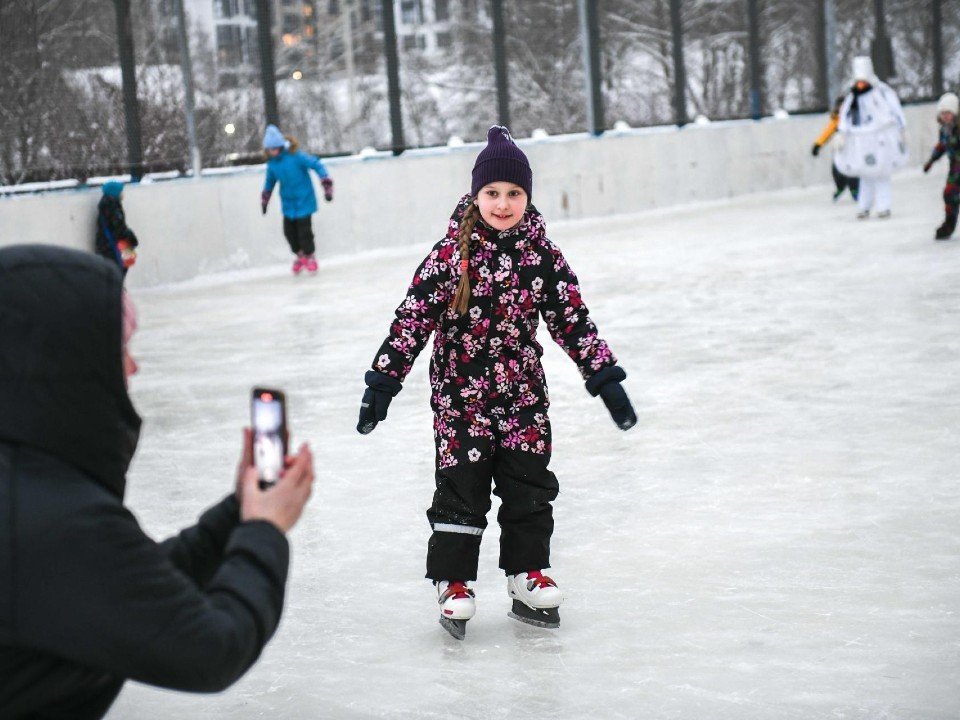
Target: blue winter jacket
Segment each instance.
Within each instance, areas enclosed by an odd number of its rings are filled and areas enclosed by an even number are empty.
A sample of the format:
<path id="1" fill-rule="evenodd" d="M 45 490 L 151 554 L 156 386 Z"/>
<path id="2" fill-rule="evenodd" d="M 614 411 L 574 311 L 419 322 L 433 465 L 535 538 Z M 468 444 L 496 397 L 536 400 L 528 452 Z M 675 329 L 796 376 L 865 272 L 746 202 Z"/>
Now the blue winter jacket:
<path id="1" fill-rule="evenodd" d="M 319 158 L 300 151 L 292 152 L 285 149 L 277 157 L 268 159 L 266 177 L 263 189 L 269 193 L 279 181 L 280 185 L 280 194 L 283 216 L 293 219 L 305 217 L 316 212 L 318 208 L 316 195 L 307 169 L 313 169 L 321 179 L 328 177 L 328 172 Z"/>

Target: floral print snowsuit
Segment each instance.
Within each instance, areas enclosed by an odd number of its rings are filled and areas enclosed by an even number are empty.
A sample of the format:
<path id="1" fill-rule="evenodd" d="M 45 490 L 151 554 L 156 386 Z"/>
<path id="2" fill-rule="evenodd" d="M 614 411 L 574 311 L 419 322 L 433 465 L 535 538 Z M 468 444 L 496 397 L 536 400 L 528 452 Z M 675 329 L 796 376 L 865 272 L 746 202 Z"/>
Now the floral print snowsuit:
<path id="1" fill-rule="evenodd" d="M 428 550 L 427 578 L 469 580 L 476 578 L 480 540 L 489 510 L 491 480 L 502 503 L 498 518 L 501 528 L 500 566 L 509 574 L 549 567 L 549 545 L 553 527 L 551 502 L 559 492 L 556 477 L 547 469 L 551 452 L 548 393 L 536 334 L 541 313 L 553 338 L 576 363 L 585 381 L 617 360 L 599 334 L 580 295 L 578 280 L 556 245 L 546 238 L 544 218 L 530 205 L 518 226 L 498 233 L 479 219 L 471 236 L 469 271 L 471 294 L 468 311 L 462 316 L 450 307 L 460 278 L 459 224 L 471 201 L 469 194 L 461 199 L 449 222 L 447 234 L 421 263 L 372 366 L 374 370 L 403 381 L 432 332 L 435 338 L 430 373 L 436 447 L 436 493 L 428 515 L 433 531 Z"/>

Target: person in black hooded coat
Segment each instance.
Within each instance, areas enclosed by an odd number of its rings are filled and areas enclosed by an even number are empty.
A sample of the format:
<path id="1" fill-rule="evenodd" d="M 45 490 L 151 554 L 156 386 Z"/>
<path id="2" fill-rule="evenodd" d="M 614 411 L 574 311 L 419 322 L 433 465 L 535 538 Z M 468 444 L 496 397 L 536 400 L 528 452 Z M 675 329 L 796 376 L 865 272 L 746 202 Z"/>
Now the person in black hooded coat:
<path id="1" fill-rule="evenodd" d="M 285 533 L 297 520 L 313 483 L 312 459 L 305 445 L 275 489 L 258 491 L 248 435 L 238 477 L 238 490 L 202 515 L 197 525 L 160 544 L 148 538 L 123 503 L 126 471 L 136 447 L 141 422 L 127 395 L 122 344 L 122 279 L 117 269 L 88 254 L 47 246 L 15 246 L 0 250 L 0 718 L 102 718 L 127 678 L 180 691 L 216 692 L 226 688 L 250 668 L 276 629 L 281 615 L 289 556 Z"/>

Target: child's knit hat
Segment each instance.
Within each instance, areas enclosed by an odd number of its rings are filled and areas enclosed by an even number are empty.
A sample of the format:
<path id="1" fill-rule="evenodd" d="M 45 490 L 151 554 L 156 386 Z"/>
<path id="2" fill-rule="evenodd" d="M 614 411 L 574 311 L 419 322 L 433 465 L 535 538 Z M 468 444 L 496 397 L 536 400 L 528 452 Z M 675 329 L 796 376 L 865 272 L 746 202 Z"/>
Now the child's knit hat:
<path id="1" fill-rule="evenodd" d="M 504 181 L 513 183 L 523 188 L 528 196 L 528 202 L 532 197 L 532 171 L 526 156 L 514 142 L 509 130 L 503 126 L 494 125 L 488 130 L 487 145 L 478 155 L 472 173 L 471 195 L 476 196 L 480 189 L 490 183 Z"/>
<path id="2" fill-rule="evenodd" d="M 103 195 L 119 199 L 124 189 L 124 183 L 117 181 L 108 181 L 102 187 Z"/>
<path id="3" fill-rule="evenodd" d="M 960 97 L 956 94 L 951 92 L 947 92 L 940 97 L 938 102 L 937 109 L 938 114 L 944 112 L 950 112 L 956 117 L 960 112 Z"/>
<path id="4" fill-rule="evenodd" d="M 289 148 L 289 142 L 277 126 L 270 123 L 267 127 L 263 140 L 263 145 L 264 149 L 285 148 Z"/>

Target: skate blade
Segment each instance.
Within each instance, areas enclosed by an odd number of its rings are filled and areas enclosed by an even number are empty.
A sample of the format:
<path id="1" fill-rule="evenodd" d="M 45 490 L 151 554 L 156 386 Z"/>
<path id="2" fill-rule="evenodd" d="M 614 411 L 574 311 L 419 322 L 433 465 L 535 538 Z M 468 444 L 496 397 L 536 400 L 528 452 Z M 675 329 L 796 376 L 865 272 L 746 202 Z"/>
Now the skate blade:
<path id="1" fill-rule="evenodd" d="M 533 626 L 554 629 L 559 628 L 560 622 L 560 618 L 558 608 L 532 608 L 517 600 L 513 600 L 512 610 L 508 612 L 508 617 Z"/>
<path id="2" fill-rule="evenodd" d="M 467 620 L 456 620 L 440 616 L 439 622 L 444 629 L 454 638 L 461 641 L 465 639 L 465 631 Z"/>

